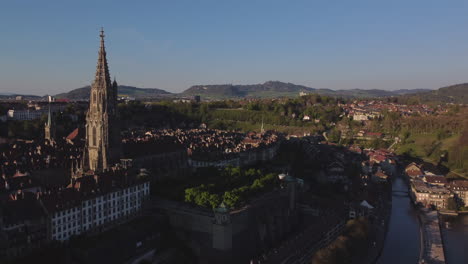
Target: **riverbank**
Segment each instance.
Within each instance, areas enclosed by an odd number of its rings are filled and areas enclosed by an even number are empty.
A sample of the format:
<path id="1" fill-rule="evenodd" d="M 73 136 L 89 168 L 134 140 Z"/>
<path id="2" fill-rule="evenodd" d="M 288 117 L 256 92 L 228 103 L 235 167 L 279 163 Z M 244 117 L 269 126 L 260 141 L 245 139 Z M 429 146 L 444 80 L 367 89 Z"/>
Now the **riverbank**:
<path id="1" fill-rule="evenodd" d="M 438 211 L 432 211 L 426 208 L 419 209 L 418 217 L 420 221 L 421 245 L 418 263 L 428 263 L 441 264 L 446 263 L 445 258 L 444 246 L 439 222 Z"/>

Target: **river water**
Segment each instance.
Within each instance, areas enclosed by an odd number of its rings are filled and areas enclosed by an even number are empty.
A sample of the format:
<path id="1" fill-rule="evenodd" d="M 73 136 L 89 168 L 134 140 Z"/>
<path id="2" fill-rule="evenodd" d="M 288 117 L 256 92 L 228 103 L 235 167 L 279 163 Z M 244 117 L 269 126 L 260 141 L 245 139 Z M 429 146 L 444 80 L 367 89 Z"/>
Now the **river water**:
<path id="1" fill-rule="evenodd" d="M 452 264 L 464 264 L 468 263 L 468 215 L 465 215 L 457 217 L 444 217 L 440 220 L 443 221 L 442 226 L 444 226 L 445 221 L 449 222 L 448 228 L 442 228 L 442 232 L 447 263 Z"/>
<path id="2" fill-rule="evenodd" d="M 407 263 L 417 263 L 419 255 L 420 245 L 420 238 L 419 223 L 416 211 L 412 204 L 408 195 L 408 187 L 401 177 L 397 177 L 394 181 L 392 187 L 392 209 L 388 231 L 382 253 L 376 264 Z M 441 219 L 443 228 L 442 231 L 445 253 L 446 263 L 453 264 L 464 264 L 468 263 L 468 215 L 464 215 L 457 217 L 444 217 Z M 449 222 L 447 227 L 444 222 Z"/>
<path id="3" fill-rule="evenodd" d="M 419 257 L 420 241 L 419 221 L 416 212 L 411 203 L 408 193 L 408 187 L 401 177 L 396 177 L 392 185 L 392 210 L 387 235 L 382 253 L 377 263 L 382 264 L 407 263 L 417 263 Z"/>

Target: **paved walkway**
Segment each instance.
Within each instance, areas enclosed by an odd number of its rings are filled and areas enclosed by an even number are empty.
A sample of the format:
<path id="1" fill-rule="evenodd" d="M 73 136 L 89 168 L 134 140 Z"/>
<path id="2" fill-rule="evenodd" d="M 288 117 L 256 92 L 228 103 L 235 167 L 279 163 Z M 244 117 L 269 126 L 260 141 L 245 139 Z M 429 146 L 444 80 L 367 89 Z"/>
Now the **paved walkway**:
<path id="1" fill-rule="evenodd" d="M 445 263 L 445 258 L 444 251 L 439 223 L 438 215 L 437 211 L 431 211 L 427 209 L 422 209 L 419 216 L 421 221 L 422 227 L 423 245 L 422 252 L 422 256 L 419 263 L 428 263 L 441 264 Z"/>

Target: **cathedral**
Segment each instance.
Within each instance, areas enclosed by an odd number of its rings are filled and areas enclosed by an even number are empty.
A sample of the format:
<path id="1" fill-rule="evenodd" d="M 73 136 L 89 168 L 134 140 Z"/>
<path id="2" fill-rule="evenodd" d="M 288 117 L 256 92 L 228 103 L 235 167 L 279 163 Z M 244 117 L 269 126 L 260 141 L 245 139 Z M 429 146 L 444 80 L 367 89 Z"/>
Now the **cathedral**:
<path id="1" fill-rule="evenodd" d="M 104 42 L 104 32 L 101 28 L 100 41 L 100 46 L 95 77 L 94 82 L 92 83 L 89 102 L 89 108 L 86 115 L 86 123 L 85 130 L 86 140 L 82 164 L 82 169 L 85 173 L 90 170 L 96 172 L 102 172 L 108 170 L 111 166 L 119 161 L 121 152 L 120 131 L 118 122 L 117 99 L 117 81 L 112 82 L 110 77 Z"/>

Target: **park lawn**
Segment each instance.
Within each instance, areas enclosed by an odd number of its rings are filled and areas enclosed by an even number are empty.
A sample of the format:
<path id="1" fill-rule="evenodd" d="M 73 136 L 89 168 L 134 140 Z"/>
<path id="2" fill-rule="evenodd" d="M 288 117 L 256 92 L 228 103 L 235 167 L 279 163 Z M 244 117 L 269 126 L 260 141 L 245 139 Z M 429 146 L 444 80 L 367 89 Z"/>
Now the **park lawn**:
<path id="1" fill-rule="evenodd" d="M 454 170 L 454 171 L 449 172 L 446 177 L 450 179 L 458 179 L 463 178 L 467 180 L 468 180 L 468 175 L 458 170 Z"/>
<path id="2" fill-rule="evenodd" d="M 312 134 L 318 131 L 317 127 L 310 123 L 305 126 L 290 126 L 276 125 L 264 123 L 263 127 L 265 131 L 272 130 L 288 134 L 299 134 L 310 133 Z M 238 131 L 247 132 L 251 131 L 260 132 L 262 126 L 261 122 L 240 121 L 230 120 L 221 120 L 221 121 L 227 130 L 234 130 Z M 213 120 L 208 122 L 209 127 L 216 127 L 216 123 L 220 120 Z"/>
<path id="3" fill-rule="evenodd" d="M 434 132 L 430 134 L 413 134 L 407 139 L 407 143 L 399 145 L 396 150 L 397 154 L 402 154 L 406 152 L 411 153 L 416 157 L 427 160 L 432 160 L 426 156 L 424 149 L 425 146 L 432 143 L 434 141 L 438 141 L 437 136 Z M 440 140 L 441 144 L 441 150 L 447 150 L 458 139 L 459 135 L 453 135 L 447 138 Z"/>
<path id="4" fill-rule="evenodd" d="M 432 157 L 428 157 L 424 151 L 424 147 L 426 144 L 430 144 L 434 141 L 437 141 L 437 136 L 434 132 L 434 134 L 415 134 L 411 135 L 407 141 L 408 143 L 398 146 L 396 152 L 400 155 L 406 152 L 411 153 L 415 157 L 420 158 L 426 162 L 436 165 L 438 161 Z M 442 150 L 447 150 L 456 143 L 459 137 L 459 134 L 456 134 L 442 140 L 440 140 Z M 457 170 L 455 170 L 447 174 L 447 178 L 464 178 L 468 179 L 468 175 L 467 174 Z"/>

